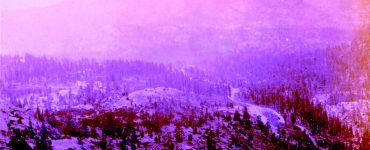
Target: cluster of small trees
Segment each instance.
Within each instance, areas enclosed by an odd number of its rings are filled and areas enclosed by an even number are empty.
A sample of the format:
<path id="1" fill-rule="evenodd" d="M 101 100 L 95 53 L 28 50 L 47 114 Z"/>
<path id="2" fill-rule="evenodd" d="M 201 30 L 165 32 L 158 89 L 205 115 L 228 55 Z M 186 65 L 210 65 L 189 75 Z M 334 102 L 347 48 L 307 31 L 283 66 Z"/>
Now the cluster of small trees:
<path id="1" fill-rule="evenodd" d="M 127 149 L 127 146 L 130 146 L 133 150 L 139 144 L 137 138 L 138 136 L 135 122 L 133 121 L 136 117 L 136 113 L 131 110 L 122 109 L 114 112 L 101 112 L 96 116 L 94 116 L 95 112 L 86 111 L 79 115 L 85 115 L 91 117 L 78 120 L 75 120 L 75 116 L 79 114 L 77 111 L 70 110 L 60 111 L 56 113 L 37 112 L 35 116 L 43 116 L 41 117 L 36 117 L 41 121 L 43 120 L 49 124 L 54 128 L 59 129 L 62 138 L 71 137 L 75 137 L 79 139 L 79 143 L 83 146 L 83 139 L 91 137 L 98 139 L 100 138 L 100 142 L 94 144 L 99 148 L 106 149 L 112 146 L 112 139 L 121 139 L 121 145 L 122 149 Z M 101 130 L 102 132 L 100 135 L 96 130 Z"/>
<path id="2" fill-rule="evenodd" d="M 35 130 L 32 124 L 31 119 L 27 128 L 23 129 L 18 128 L 14 126 L 8 125 L 10 132 L 11 130 L 12 135 L 7 145 L 9 147 L 12 149 L 19 149 L 30 150 L 34 149 L 47 150 L 52 150 L 52 144 L 49 131 L 48 130 L 44 122 L 42 122 L 42 126 L 39 130 Z M 33 142 L 35 145 L 35 147 L 31 147 L 28 143 L 29 142 Z"/>

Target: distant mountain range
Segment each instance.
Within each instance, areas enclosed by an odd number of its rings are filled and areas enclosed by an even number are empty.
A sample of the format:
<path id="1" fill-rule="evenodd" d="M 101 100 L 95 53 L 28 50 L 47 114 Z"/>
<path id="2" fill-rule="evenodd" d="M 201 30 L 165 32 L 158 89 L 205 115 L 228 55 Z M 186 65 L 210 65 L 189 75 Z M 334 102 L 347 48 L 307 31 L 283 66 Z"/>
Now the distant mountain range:
<path id="1" fill-rule="evenodd" d="M 269 50 L 294 51 L 308 48 L 305 45 L 310 45 L 311 49 L 338 42 L 348 41 L 351 37 L 352 30 L 356 23 L 355 13 L 353 10 L 356 5 L 351 2 L 331 0 L 327 1 L 311 0 L 250 0 L 246 1 L 238 0 L 229 1 L 223 0 L 207 0 L 197 1 L 179 0 L 175 1 L 169 0 L 142 0 L 138 1 L 130 0 L 67 0 L 57 5 L 40 8 L 2 12 L 1 29 L 2 40 L 0 44 L 2 48 L 1 52 L 14 54 L 31 53 L 37 55 L 47 55 L 76 58 L 85 57 L 92 57 L 100 59 L 115 58 L 141 59 L 150 61 L 171 62 L 191 62 L 212 61 L 221 55 L 226 55 L 231 52 L 238 51 L 247 51 L 252 49 Z"/>

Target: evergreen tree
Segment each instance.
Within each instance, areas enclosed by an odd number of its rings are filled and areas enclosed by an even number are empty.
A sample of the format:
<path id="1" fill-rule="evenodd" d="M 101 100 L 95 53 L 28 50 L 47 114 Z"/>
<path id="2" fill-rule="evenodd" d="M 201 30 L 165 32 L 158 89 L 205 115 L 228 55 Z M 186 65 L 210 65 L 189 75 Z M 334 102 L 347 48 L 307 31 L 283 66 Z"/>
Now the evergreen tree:
<path id="1" fill-rule="evenodd" d="M 123 150 L 127 150 L 128 140 L 127 140 L 129 132 L 127 127 L 123 132 L 122 136 L 121 137 L 120 149 Z"/>
<path id="2" fill-rule="evenodd" d="M 133 129 L 131 135 L 131 140 L 132 144 L 131 145 L 131 149 L 134 150 L 136 149 L 136 144 L 138 144 L 138 137 L 137 137 L 135 129 Z"/>
<path id="3" fill-rule="evenodd" d="M 44 121 L 44 117 L 41 112 L 39 108 L 37 106 L 35 117 L 39 120 L 43 122 Z"/>
<path id="4" fill-rule="evenodd" d="M 189 134 L 188 136 L 188 140 L 190 143 L 193 139 L 193 138 L 192 134 Z"/>
<path id="5" fill-rule="evenodd" d="M 264 124 L 261 119 L 261 116 L 257 116 L 257 127 L 262 130 L 263 128 L 264 130 Z"/>
<path id="6" fill-rule="evenodd" d="M 213 131 L 211 130 L 207 130 L 206 133 L 207 134 L 206 138 L 206 142 L 207 146 L 206 144 L 208 150 L 212 150 L 216 149 L 216 142 L 213 138 L 215 135 Z"/>
<path id="7" fill-rule="evenodd" d="M 103 133 L 101 141 L 98 143 L 99 147 L 103 150 L 107 149 L 107 145 L 106 136 L 103 134 L 105 133 Z"/>
<path id="8" fill-rule="evenodd" d="M 250 119 L 250 115 L 248 111 L 247 107 L 245 107 L 243 113 L 243 121 L 245 126 L 245 130 L 246 128 L 247 130 L 251 128 L 252 126 L 252 121 Z"/>
<path id="9" fill-rule="evenodd" d="M 293 114 L 291 114 L 290 118 L 293 125 L 296 123 L 296 116 Z"/>
<path id="10" fill-rule="evenodd" d="M 90 135 L 90 134 L 87 121 L 86 120 L 82 122 L 81 131 L 82 136 L 85 137 L 89 137 Z"/>
<path id="11" fill-rule="evenodd" d="M 31 119 L 29 116 L 29 128 L 28 126 L 29 135 L 31 139 L 34 139 L 35 135 L 34 129 L 31 121 Z"/>
<path id="12" fill-rule="evenodd" d="M 183 142 L 183 139 L 184 133 L 180 126 L 176 126 L 175 133 L 175 138 L 177 143 L 179 143 Z"/>
<path id="13" fill-rule="evenodd" d="M 28 144 L 26 141 L 26 139 L 23 134 L 22 136 L 20 129 L 19 131 L 19 129 L 13 129 L 13 134 L 10 138 L 10 140 L 8 144 L 7 142 L 7 146 L 14 150 L 32 150 L 32 149 Z"/>
<path id="14" fill-rule="evenodd" d="M 51 146 L 52 144 L 50 139 L 49 138 L 49 134 L 46 127 L 45 123 L 43 121 L 42 126 L 39 134 L 36 138 L 36 149 L 39 150 L 52 150 L 52 146 Z"/>
<path id="15" fill-rule="evenodd" d="M 241 120 L 240 117 L 241 116 L 239 112 L 237 111 L 235 111 L 233 119 L 235 121 L 240 121 Z"/>

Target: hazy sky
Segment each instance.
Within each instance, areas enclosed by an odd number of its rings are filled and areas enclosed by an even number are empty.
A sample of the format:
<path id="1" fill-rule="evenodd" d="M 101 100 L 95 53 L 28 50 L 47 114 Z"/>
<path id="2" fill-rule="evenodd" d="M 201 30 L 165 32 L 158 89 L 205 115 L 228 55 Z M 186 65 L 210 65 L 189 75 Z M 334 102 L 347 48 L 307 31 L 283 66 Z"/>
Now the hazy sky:
<path id="1" fill-rule="evenodd" d="M 13 10 L 30 9 L 35 8 L 46 7 L 51 5 L 55 5 L 65 0 L 0 0 L 2 1 L 1 5 L 3 10 Z"/>
<path id="2" fill-rule="evenodd" d="M 173 61 L 184 58 L 189 59 L 198 59 L 188 56 L 211 57 L 235 51 L 239 51 L 259 47 L 268 48 L 272 47 L 279 48 L 300 49 L 290 45 L 321 44 L 349 38 L 347 34 L 358 21 L 358 15 L 354 12 L 361 6 L 355 5 L 360 1 L 341 0 L 204 0 L 73 0 L 1 0 L 1 27 L 0 52 L 14 54 L 30 53 L 38 55 L 46 55 L 72 57 L 120 58 L 118 57 L 145 59 L 159 61 Z"/>

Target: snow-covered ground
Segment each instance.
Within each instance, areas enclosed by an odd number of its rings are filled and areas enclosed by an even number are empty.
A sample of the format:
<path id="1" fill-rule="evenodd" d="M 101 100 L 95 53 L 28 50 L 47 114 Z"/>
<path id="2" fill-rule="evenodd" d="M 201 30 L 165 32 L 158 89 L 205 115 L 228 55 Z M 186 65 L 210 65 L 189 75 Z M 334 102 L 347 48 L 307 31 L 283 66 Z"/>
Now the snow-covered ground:
<path id="1" fill-rule="evenodd" d="M 338 117 L 342 120 L 341 121 L 345 122 L 354 127 L 356 127 L 353 129 L 358 129 L 361 131 L 365 127 L 370 125 L 369 121 L 368 121 L 370 117 L 370 101 L 366 100 L 357 100 L 359 101 L 347 102 L 341 102 L 335 105 L 328 105 L 327 104 L 326 109 L 329 113 Z"/>
<path id="2" fill-rule="evenodd" d="M 78 142 L 77 138 L 72 138 L 70 139 L 53 140 L 52 142 L 53 148 L 55 150 L 59 150 L 74 149 L 76 150 L 81 149 L 81 145 L 78 144 Z"/>
<path id="3" fill-rule="evenodd" d="M 231 91 L 231 93 L 230 100 L 235 103 L 233 110 L 234 112 L 236 110 L 241 111 L 245 108 L 243 107 L 247 107 L 249 113 L 252 117 L 256 118 L 259 116 L 261 117 L 261 121 L 265 124 L 268 122 L 271 126 L 272 131 L 276 133 L 277 133 L 277 128 L 285 124 L 285 121 L 283 116 L 275 110 L 274 110 L 270 108 L 258 106 L 250 103 L 244 102 L 239 99 L 238 99 L 236 95 L 240 92 L 240 89 L 236 88 L 232 88 Z"/>
<path id="4" fill-rule="evenodd" d="M 206 110 L 211 113 L 214 112 L 219 112 L 228 114 L 232 114 L 238 111 L 242 114 L 246 107 L 254 123 L 259 117 L 264 124 L 269 124 L 271 130 L 275 135 L 279 135 L 278 129 L 284 128 L 286 124 L 283 115 L 273 109 L 266 106 L 259 106 L 242 99 L 237 96 L 242 94 L 240 88 L 231 88 L 231 92 L 230 97 L 212 97 L 201 95 L 197 95 L 193 93 L 186 93 L 180 90 L 174 88 L 160 87 L 156 88 L 146 88 L 129 93 L 123 94 L 114 94 L 103 99 L 100 104 L 106 112 L 111 112 L 117 109 L 124 108 L 133 108 L 139 117 L 144 112 L 151 115 L 155 112 L 173 113 L 174 120 L 193 112 L 185 112 L 191 108 L 197 108 L 194 115 L 199 117 L 201 111 Z M 360 126 L 365 122 L 369 117 L 370 102 L 366 101 L 356 101 L 354 102 L 343 102 L 336 105 L 326 106 L 327 111 L 331 114 L 339 116 L 342 120 L 355 125 Z M 193 138 L 193 142 L 183 142 L 177 143 L 176 147 L 182 149 L 191 149 L 197 142 L 204 143 L 204 137 L 199 136 L 203 136 L 207 128 L 215 131 L 223 126 L 228 126 L 223 128 L 220 134 L 228 134 L 230 125 L 223 118 L 217 118 L 212 120 L 210 119 L 198 128 L 198 133 L 194 135 L 192 127 L 181 127 L 184 132 L 184 138 L 186 139 L 188 135 L 192 134 Z M 65 105 L 57 105 L 60 101 L 58 95 L 68 95 L 70 91 L 75 94 L 78 89 L 74 86 L 71 91 L 64 87 L 64 88 L 51 93 L 50 96 L 36 95 L 38 96 L 33 104 L 33 108 L 39 107 L 41 111 L 48 107 L 47 105 L 51 106 L 53 111 L 66 109 Z M 68 148 L 77 149 L 81 149 L 82 145 L 87 149 L 95 139 L 84 139 L 82 144 L 75 138 L 52 140 L 54 149 L 64 149 Z M 0 130 L 8 131 L 7 123 L 10 120 L 18 120 L 18 118 L 10 115 L 10 105 L 14 111 L 18 109 L 15 106 L 4 102 L 0 108 L 0 117 L 1 115 Z M 68 108 L 78 109 L 82 112 L 85 110 L 96 110 L 101 108 L 94 104 L 87 104 L 79 103 Z M 177 127 L 173 123 L 162 126 L 163 135 L 169 135 L 173 136 Z M 295 126 L 306 133 L 315 146 L 317 145 L 315 136 L 311 135 L 309 129 L 298 122 Z M 146 132 L 140 140 L 143 143 L 154 143 L 154 139 L 156 135 L 150 137 Z M 316 96 L 317 103 L 327 102 L 328 96 L 324 94 Z M 220 140 L 226 143 L 230 140 L 229 136 L 220 136 Z M 28 117 L 23 120 L 23 124 L 16 126 L 20 128 L 26 128 L 24 124 L 28 123 Z M 34 112 L 31 111 L 23 116 L 31 116 Z M 29 107 L 24 107 L 22 111 L 26 112 Z M 232 103 L 232 107 L 226 105 L 227 102 Z M 134 121 L 139 124 L 142 120 L 139 119 Z M 35 122 L 35 126 L 40 126 L 40 123 Z M 81 117 L 75 116 L 76 121 Z M 7 137 L 0 136 L 0 140 Z M 23 105 L 26 102 L 21 99 Z M 85 116 L 87 118 L 94 116 Z"/>
<path id="5" fill-rule="evenodd" d="M 319 94 L 315 95 L 312 99 L 312 101 L 316 104 L 326 104 L 328 101 L 330 97 L 330 95 L 328 94 Z"/>
<path id="6" fill-rule="evenodd" d="M 370 125 L 369 121 L 370 117 L 370 101 L 368 100 L 361 100 L 349 101 L 341 102 L 334 104 L 330 104 L 328 103 L 330 96 L 330 94 L 318 94 L 313 97 L 313 101 L 317 104 L 322 104 L 325 108 L 325 109 L 329 114 L 337 117 L 343 122 L 344 122 L 353 127 L 354 131 L 358 130 L 361 134 L 363 132 L 362 131 L 365 127 Z"/>
<path id="7" fill-rule="evenodd" d="M 156 87 L 158 88 L 148 88 L 141 90 L 135 91 L 129 94 L 128 95 L 127 97 L 123 97 L 114 104 L 115 107 L 124 107 L 134 106 L 134 105 L 138 106 L 142 105 L 143 106 L 148 104 L 152 104 L 156 102 L 159 103 L 165 103 L 172 100 L 181 101 L 185 100 L 184 97 L 184 93 L 181 91 L 176 89 L 170 88 L 160 87 Z"/>

